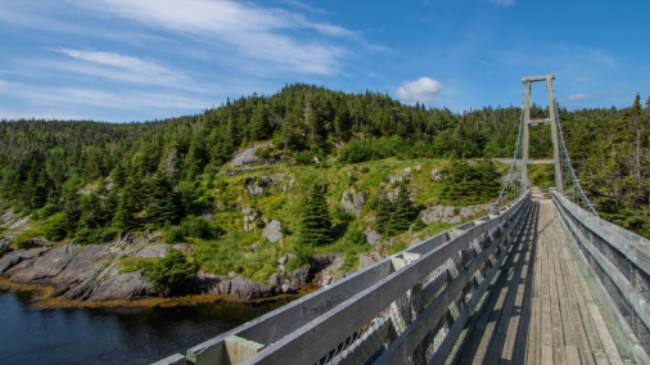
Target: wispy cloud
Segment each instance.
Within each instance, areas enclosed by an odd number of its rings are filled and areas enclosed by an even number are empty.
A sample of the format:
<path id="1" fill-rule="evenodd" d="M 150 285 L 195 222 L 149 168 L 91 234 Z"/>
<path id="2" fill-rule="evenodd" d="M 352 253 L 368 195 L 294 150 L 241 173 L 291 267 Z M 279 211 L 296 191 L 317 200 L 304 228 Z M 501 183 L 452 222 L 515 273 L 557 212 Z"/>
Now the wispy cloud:
<path id="1" fill-rule="evenodd" d="M 438 81 L 429 77 L 421 77 L 421 78 L 403 83 L 397 90 L 398 97 L 403 100 L 409 102 L 428 102 L 433 101 L 435 97 L 443 88 L 442 84 Z"/>
<path id="2" fill-rule="evenodd" d="M 22 83 L 0 80 L 0 85 L 6 85 L 0 88 L 0 94 L 10 97 L 16 97 L 35 105 L 53 106 L 58 105 L 83 105 L 104 108 L 128 110 L 137 107 L 168 109 L 184 109 L 197 111 L 212 106 L 209 101 L 174 93 L 161 93 L 124 90 L 110 91 L 88 88 L 43 86 L 34 86 Z"/>
<path id="3" fill-rule="evenodd" d="M 68 57 L 63 61 L 50 59 L 26 62 L 26 65 L 30 65 L 53 68 L 57 70 L 110 80 L 147 85 L 154 85 L 195 92 L 202 92 L 212 88 L 205 84 L 201 85 L 184 73 L 170 69 L 155 62 L 113 52 L 95 51 L 60 48 L 53 50 Z"/>
<path id="4" fill-rule="evenodd" d="M 333 24 L 311 21 L 301 14 L 281 9 L 259 7 L 248 3 L 219 0 L 214 1 L 200 0 L 188 0 L 180 2 L 172 0 L 99 0 L 92 2 L 72 1 L 77 4 L 104 15 L 112 15 L 138 22 L 149 27 L 165 29 L 201 37 L 227 46 L 229 51 L 245 57 L 269 62 L 271 65 L 295 72 L 320 75 L 333 75 L 340 69 L 346 53 L 345 47 L 314 37 L 298 37 L 290 34 L 293 30 L 307 29 L 312 30 L 321 36 L 348 39 L 354 39 L 359 37 L 357 32 Z"/>

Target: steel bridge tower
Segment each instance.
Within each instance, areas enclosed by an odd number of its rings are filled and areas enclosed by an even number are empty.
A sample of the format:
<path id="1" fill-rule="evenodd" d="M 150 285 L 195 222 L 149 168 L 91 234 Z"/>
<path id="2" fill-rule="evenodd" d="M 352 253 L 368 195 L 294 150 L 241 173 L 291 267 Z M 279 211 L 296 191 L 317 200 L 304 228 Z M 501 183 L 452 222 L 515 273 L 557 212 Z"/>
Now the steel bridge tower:
<path id="1" fill-rule="evenodd" d="M 556 77 L 552 74 L 547 75 L 528 77 L 524 77 L 522 81 L 524 85 L 524 122 L 522 160 L 522 176 L 524 180 L 524 184 L 528 187 L 528 173 L 529 149 L 529 125 L 544 124 L 551 124 L 553 150 L 553 158 L 556 186 L 559 191 L 563 191 L 562 172 L 560 161 L 560 156 L 559 135 L 557 123 L 557 113 L 554 95 L 553 81 Z M 531 119 L 531 94 L 532 90 L 531 85 L 536 82 L 545 82 L 546 84 L 548 107 L 548 117 L 539 119 Z"/>

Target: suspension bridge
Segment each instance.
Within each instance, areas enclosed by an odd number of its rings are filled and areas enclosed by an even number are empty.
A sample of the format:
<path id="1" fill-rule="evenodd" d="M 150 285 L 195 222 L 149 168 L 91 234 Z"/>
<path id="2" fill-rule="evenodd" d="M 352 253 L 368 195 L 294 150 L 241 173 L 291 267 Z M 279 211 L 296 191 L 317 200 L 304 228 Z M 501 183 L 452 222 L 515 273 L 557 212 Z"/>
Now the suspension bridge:
<path id="1" fill-rule="evenodd" d="M 160 365 L 285 364 L 650 364 L 650 241 L 600 218 L 577 180 L 565 142 L 553 91 L 553 75 L 523 78 L 524 98 L 516 146 L 508 173 L 496 203 L 487 216 L 425 240 L 401 252 L 250 322 L 156 363 Z M 530 186 L 527 175 L 529 160 L 529 126 L 535 124 L 551 125 L 556 188 L 549 193 Z M 549 117 L 531 120 L 531 85 L 536 82 L 546 82 Z"/>

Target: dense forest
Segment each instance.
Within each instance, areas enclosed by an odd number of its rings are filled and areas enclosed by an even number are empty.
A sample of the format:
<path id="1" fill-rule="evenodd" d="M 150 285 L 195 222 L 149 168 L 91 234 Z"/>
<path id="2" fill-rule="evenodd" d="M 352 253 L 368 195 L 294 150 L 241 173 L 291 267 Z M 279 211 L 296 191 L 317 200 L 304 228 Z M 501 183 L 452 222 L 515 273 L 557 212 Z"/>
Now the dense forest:
<path id="1" fill-rule="evenodd" d="M 157 228 L 172 225 L 214 209 L 208 190 L 216 187 L 204 183 L 219 173 L 235 152 L 258 141 L 269 141 L 269 146 L 256 152 L 267 159 L 292 165 L 323 165 L 329 163 L 352 163 L 389 158 L 447 158 L 512 157 L 520 114 L 518 107 L 486 108 L 456 114 L 448 110 L 405 105 L 383 94 L 372 93 L 348 94 L 308 85 L 288 85 L 275 95 L 243 97 L 197 115 L 144 123 L 114 124 L 85 121 L 4 121 L 0 123 L 0 206 L 41 219 L 56 216 L 48 227 L 48 236 L 55 240 L 71 236 L 80 242 L 91 243 L 109 239 L 122 232 L 135 228 Z M 584 187 L 604 217 L 650 237 L 650 102 L 643 107 L 638 96 L 631 107 L 623 109 L 560 110 L 568 148 Z M 548 127 L 532 129 L 531 156 L 541 158 L 550 156 Z M 190 222 L 188 230 L 198 230 L 207 236 L 218 234 L 219 228 Z M 534 107 L 533 114 L 541 114 L 544 110 Z"/>

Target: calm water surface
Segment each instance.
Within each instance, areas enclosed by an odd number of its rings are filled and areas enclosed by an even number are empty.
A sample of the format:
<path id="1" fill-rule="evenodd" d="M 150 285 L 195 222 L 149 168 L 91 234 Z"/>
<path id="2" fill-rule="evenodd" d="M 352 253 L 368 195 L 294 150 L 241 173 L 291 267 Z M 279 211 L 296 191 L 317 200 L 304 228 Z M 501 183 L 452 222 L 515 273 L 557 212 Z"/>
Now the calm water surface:
<path id="1" fill-rule="evenodd" d="M 221 333 L 277 307 L 281 303 L 252 306 L 227 303 L 213 303 L 173 309 L 64 309 L 36 310 L 30 308 L 29 294 L 0 291 L 0 364 L 146 364 L 176 352 L 184 352 L 188 347 Z"/>

